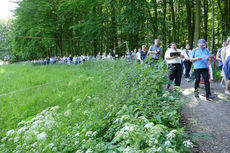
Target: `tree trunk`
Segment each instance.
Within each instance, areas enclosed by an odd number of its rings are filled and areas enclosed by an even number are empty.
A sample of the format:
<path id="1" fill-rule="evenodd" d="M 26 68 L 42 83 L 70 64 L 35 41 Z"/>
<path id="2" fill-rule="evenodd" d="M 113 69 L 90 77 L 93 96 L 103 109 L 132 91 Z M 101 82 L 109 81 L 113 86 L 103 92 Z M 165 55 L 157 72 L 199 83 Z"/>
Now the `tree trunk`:
<path id="1" fill-rule="evenodd" d="M 201 11 L 200 4 L 200 0 L 196 0 L 196 7 L 195 22 L 195 31 L 194 36 L 195 46 L 196 46 L 198 41 L 200 37 L 200 15 Z"/>
<path id="2" fill-rule="evenodd" d="M 193 36 L 192 21 L 192 12 L 191 7 L 190 0 L 186 0 L 187 15 L 187 23 L 188 33 L 188 37 L 189 43 L 192 48 L 193 45 Z"/>
<path id="3" fill-rule="evenodd" d="M 171 19 L 173 24 L 172 38 L 173 43 L 174 42 L 176 41 L 176 28 L 175 17 L 174 8 L 174 4 L 173 0 L 170 0 L 171 11 L 172 17 Z"/>
<path id="4" fill-rule="evenodd" d="M 211 50 L 213 54 L 213 52 L 215 43 L 214 32 L 214 0 L 212 0 L 212 47 Z"/>
<path id="5" fill-rule="evenodd" d="M 208 26 L 208 0 L 204 0 L 203 2 L 204 8 L 204 38 L 207 42 L 208 34 L 208 30 L 207 32 L 208 28 L 207 30 Z"/>

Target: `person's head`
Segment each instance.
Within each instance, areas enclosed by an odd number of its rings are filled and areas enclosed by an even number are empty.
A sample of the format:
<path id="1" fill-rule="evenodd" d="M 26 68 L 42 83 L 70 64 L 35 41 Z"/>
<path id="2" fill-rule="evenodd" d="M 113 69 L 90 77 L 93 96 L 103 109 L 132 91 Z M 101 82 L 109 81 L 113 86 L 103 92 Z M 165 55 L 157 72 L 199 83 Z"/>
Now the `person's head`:
<path id="1" fill-rule="evenodd" d="M 222 47 L 226 47 L 227 45 L 226 40 L 223 40 L 222 45 Z"/>
<path id="2" fill-rule="evenodd" d="M 113 53 L 116 53 L 116 50 L 114 48 Z"/>
<path id="3" fill-rule="evenodd" d="M 176 44 L 177 43 L 173 42 L 169 45 L 172 47 L 169 48 L 173 49 L 176 49 Z"/>
<path id="4" fill-rule="evenodd" d="M 202 49 L 206 47 L 207 47 L 206 41 L 204 39 L 200 39 L 199 41 L 198 39 L 198 44 L 197 44 L 200 49 Z"/>
<path id="5" fill-rule="evenodd" d="M 183 43 L 181 46 L 181 49 L 184 49 L 185 47 L 185 45 Z"/>
<path id="6" fill-rule="evenodd" d="M 159 46 L 160 42 L 160 40 L 159 39 L 155 39 L 155 45 L 158 46 Z"/>
<path id="7" fill-rule="evenodd" d="M 134 49 L 134 53 L 136 53 L 136 51 L 138 50 Z"/>
<path id="8" fill-rule="evenodd" d="M 230 37 L 228 37 L 226 42 L 226 46 L 230 46 Z"/>
<path id="9" fill-rule="evenodd" d="M 190 44 L 186 44 L 186 50 L 190 50 Z"/>
<path id="10" fill-rule="evenodd" d="M 142 45 L 142 50 L 145 51 L 146 47 L 145 45 Z"/>

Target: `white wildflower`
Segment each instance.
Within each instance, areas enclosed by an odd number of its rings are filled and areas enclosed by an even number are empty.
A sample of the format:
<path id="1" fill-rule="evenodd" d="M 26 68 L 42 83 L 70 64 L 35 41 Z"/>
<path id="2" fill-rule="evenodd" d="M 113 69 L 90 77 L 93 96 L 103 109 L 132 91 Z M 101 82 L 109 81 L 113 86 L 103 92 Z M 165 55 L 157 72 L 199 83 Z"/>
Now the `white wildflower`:
<path id="1" fill-rule="evenodd" d="M 47 135 L 45 132 L 43 132 L 39 134 L 38 133 L 37 138 L 38 140 L 42 140 L 46 139 Z"/>
<path id="2" fill-rule="evenodd" d="M 184 146 L 188 148 L 193 148 L 193 143 L 189 140 L 187 140 L 183 142 Z"/>
<path id="3" fill-rule="evenodd" d="M 52 143 L 51 142 L 48 146 L 49 148 L 53 148 L 55 145 Z"/>
<path id="4" fill-rule="evenodd" d="M 147 124 L 146 123 L 145 128 L 146 128 L 150 129 L 154 127 L 154 123 L 151 122 Z"/>
<path id="5" fill-rule="evenodd" d="M 7 137 L 12 135 L 16 132 L 13 130 L 11 130 L 7 132 L 6 135 Z"/>
<path id="6" fill-rule="evenodd" d="M 177 130 L 172 130 L 172 132 L 171 130 L 169 134 L 167 134 L 167 139 L 169 140 L 173 140 L 171 139 L 175 138 L 176 135 L 174 134 L 176 131 Z"/>
<path id="7" fill-rule="evenodd" d="M 18 142 L 20 138 L 20 136 L 19 138 L 18 136 L 14 138 L 14 143 Z"/>
<path id="8" fill-rule="evenodd" d="M 87 153 L 93 153 L 93 151 L 90 147 L 86 152 Z"/>
<path id="9" fill-rule="evenodd" d="M 141 116 L 137 119 L 139 119 L 145 122 L 148 122 L 148 119 L 146 117 L 142 116 Z"/>
<path id="10" fill-rule="evenodd" d="M 69 109 L 72 105 L 72 103 L 69 103 L 67 106 Z"/>
<path id="11" fill-rule="evenodd" d="M 170 146 L 171 144 L 171 142 L 170 141 L 166 141 L 165 144 L 166 146 Z"/>
<path id="12" fill-rule="evenodd" d="M 1 141 L 4 142 L 7 138 L 8 137 L 4 137 L 4 139 L 3 137 Z"/>
<path id="13" fill-rule="evenodd" d="M 76 98 L 75 103 L 77 103 L 81 101 L 81 98 L 77 99 Z"/>
<path id="14" fill-rule="evenodd" d="M 55 111 L 59 109 L 61 107 L 57 106 L 55 106 L 51 108 L 50 111 Z"/>
<path id="15" fill-rule="evenodd" d="M 22 121 L 18 123 L 18 125 L 22 125 L 26 123 L 23 119 Z"/>
<path id="16" fill-rule="evenodd" d="M 81 150 L 78 150 L 74 153 L 85 153 Z"/>
<path id="17" fill-rule="evenodd" d="M 129 147 L 125 148 L 126 149 L 122 152 L 125 153 L 135 153 L 136 151 L 132 148 L 128 146 Z"/>
<path id="18" fill-rule="evenodd" d="M 74 135 L 77 137 L 81 134 L 79 132 Z"/>
<path id="19" fill-rule="evenodd" d="M 82 113 L 85 115 L 89 114 L 88 113 L 88 111 L 86 110 Z"/>
<path id="20" fill-rule="evenodd" d="M 71 109 L 68 109 L 64 114 L 65 117 L 71 116 L 72 114 Z"/>
<path id="21" fill-rule="evenodd" d="M 91 131 L 87 131 L 86 136 L 87 137 L 95 136 L 97 134 L 96 130 L 95 132 Z"/>
<path id="22" fill-rule="evenodd" d="M 77 145 L 79 144 L 79 141 L 75 141 L 74 144 Z"/>

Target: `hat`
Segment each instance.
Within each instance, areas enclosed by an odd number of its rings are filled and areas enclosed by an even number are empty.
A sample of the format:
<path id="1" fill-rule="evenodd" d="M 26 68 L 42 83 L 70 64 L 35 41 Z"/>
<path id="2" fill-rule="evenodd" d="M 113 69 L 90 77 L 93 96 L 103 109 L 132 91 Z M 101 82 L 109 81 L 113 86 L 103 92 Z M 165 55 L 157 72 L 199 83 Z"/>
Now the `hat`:
<path id="1" fill-rule="evenodd" d="M 204 39 L 200 39 L 199 41 L 198 39 L 198 44 L 204 46 L 206 45 L 206 41 Z"/>

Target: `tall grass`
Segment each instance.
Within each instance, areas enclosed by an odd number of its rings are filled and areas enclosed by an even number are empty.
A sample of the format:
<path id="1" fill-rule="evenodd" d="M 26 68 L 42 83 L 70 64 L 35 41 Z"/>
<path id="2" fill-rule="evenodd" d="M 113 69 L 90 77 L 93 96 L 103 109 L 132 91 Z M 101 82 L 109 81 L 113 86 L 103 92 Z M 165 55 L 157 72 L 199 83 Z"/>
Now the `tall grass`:
<path id="1" fill-rule="evenodd" d="M 163 63 L 159 63 L 157 67 L 152 68 L 145 65 L 133 65 L 118 61 L 98 61 L 94 62 L 89 62 L 82 65 L 62 65 L 36 66 L 29 64 L 19 64 L 4 66 L 0 68 L 1 77 L 0 82 L 3 87 L 0 91 L 0 124 L 0 152 L 90 152 L 184 152 L 188 151 L 190 141 L 184 141 L 184 133 L 179 124 L 179 116 L 177 112 L 181 102 L 178 90 L 169 92 L 164 89 L 162 85 L 167 84 L 167 72 Z"/>

